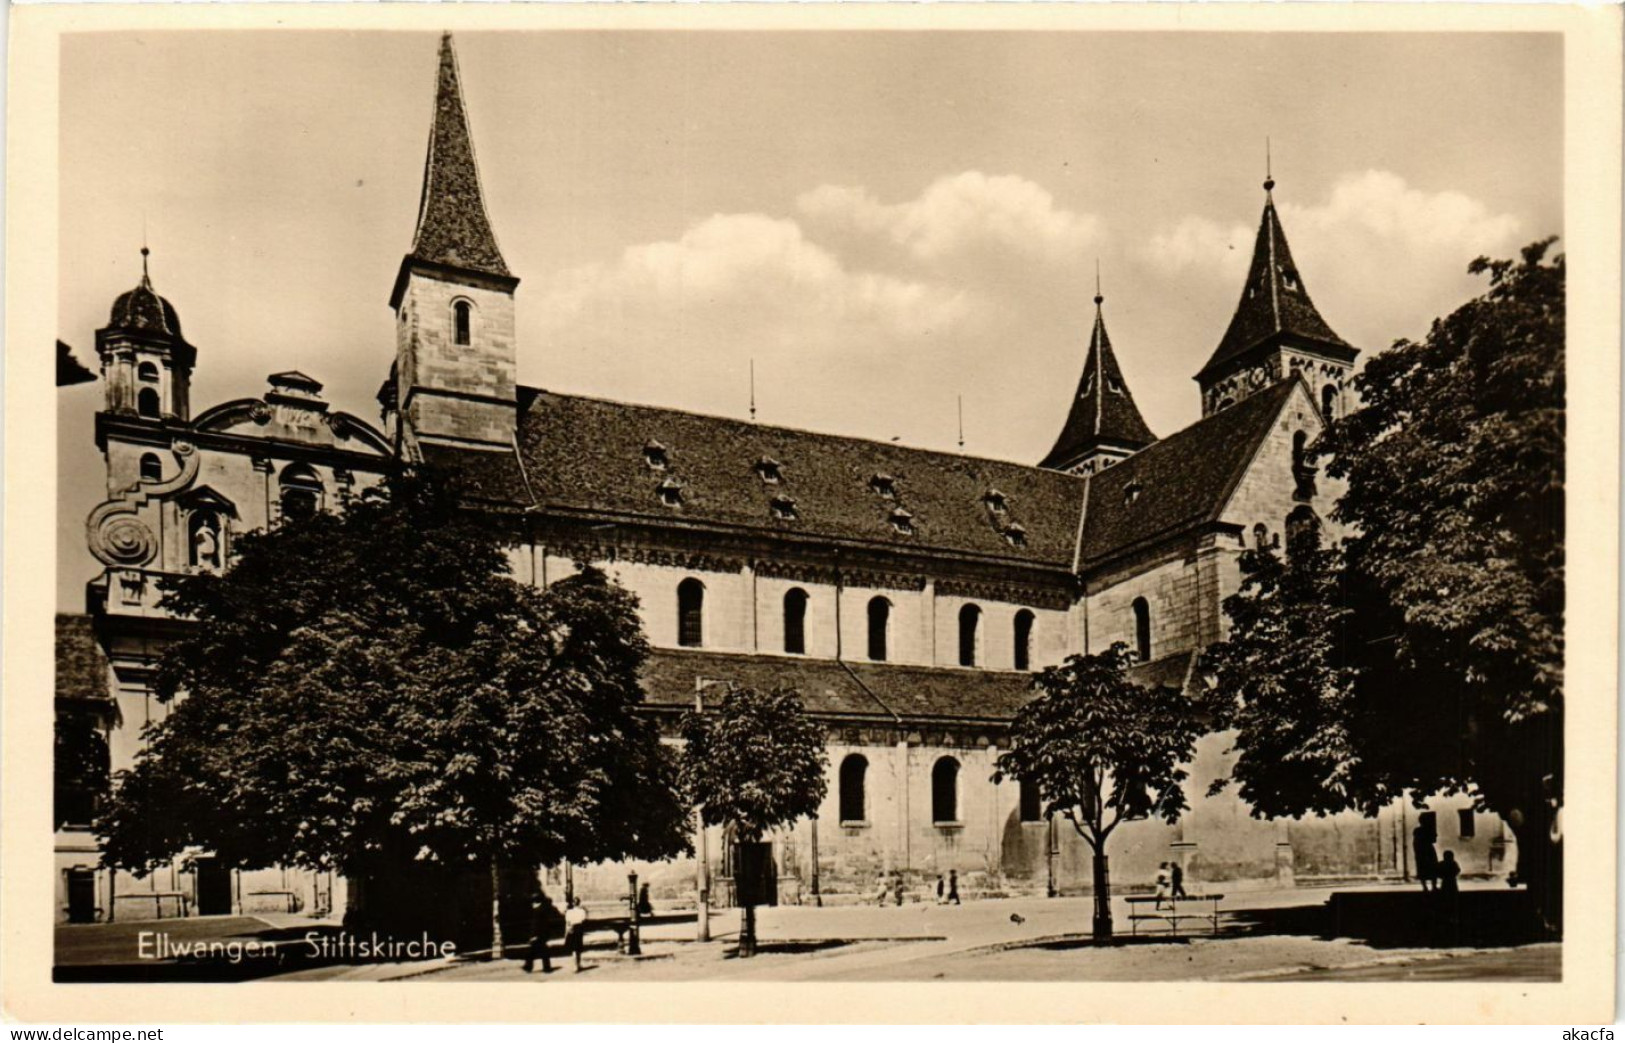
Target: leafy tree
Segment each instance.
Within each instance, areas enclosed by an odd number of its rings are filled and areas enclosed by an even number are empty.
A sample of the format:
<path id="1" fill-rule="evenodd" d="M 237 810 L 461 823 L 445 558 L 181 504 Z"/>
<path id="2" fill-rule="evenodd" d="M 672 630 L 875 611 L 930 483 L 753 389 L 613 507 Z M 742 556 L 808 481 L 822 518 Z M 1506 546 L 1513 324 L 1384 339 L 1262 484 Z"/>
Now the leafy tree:
<path id="1" fill-rule="evenodd" d="M 687 795 L 701 806 L 702 821 L 709 825 L 731 825 L 738 843 L 758 843 L 769 830 L 815 814 L 827 791 L 825 732 L 806 715 L 797 692 L 783 687 L 764 692 L 741 687 L 728 692 L 718 710 L 685 713 L 679 728 L 686 745 L 681 760 L 681 778 Z M 744 918 L 739 947 L 740 956 L 753 956 L 756 949 L 754 889 L 747 886 Z"/>
<path id="2" fill-rule="evenodd" d="M 995 783 L 1011 776 L 1038 787 L 1048 816 L 1061 815 L 1093 849 L 1094 937 L 1101 941 L 1113 935 L 1107 841 L 1120 823 L 1157 816 L 1172 824 L 1189 807 L 1181 785 L 1188 775 L 1179 765 L 1188 761 L 1205 726 L 1195 706 L 1177 690 L 1139 687 L 1126 676 L 1132 660 L 1125 645 L 1119 642 L 1103 653 L 1071 656 L 1062 664 L 1034 674 L 1033 687 L 1039 694 L 1019 711 L 1010 730 L 1010 749 L 998 757 Z"/>
<path id="3" fill-rule="evenodd" d="M 1564 258 L 1543 264 L 1551 239 L 1527 246 L 1520 262 L 1476 260 L 1468 270 L 1489 276 L 1489 290 L 1433 326 L 1424 342 L 1403 341 L 1371 358 L 1356 383 L 1363 404 L 1327 429 L 1314 450 L 1330 457 L 1327 473 L 1348 483 L 1333 515 L 1349 533 L 1338 549 L 1291 549 L 1286 564 L 1255 553 L 1243 557 L 1244 585 L 1224 606 L 1233 627 L 1227 641 L 1211 649 L 1204 668 L 1217 678 L 1214 706 L 1237 729 L 1235 777 L 1258 815 L 1294 815 L 1357 808 L 1370 813 L 1408 791 L 1417 802 L 1434 793 L 1466 793 L 1510 822 L 1518 842 L 1520 873 L 1548 924 L 1561 924 L 1561 870 L 1556 816 L 1562 800 L 1564 537 Z"/>
<path id="4" fill-rule="evenodd" d="M 492 875 L 494 947 L 500 952 L 500 868 L 625 857 L 664 858 L 687 848 L 675 766 L 651 724 L 638 716 L 639 670 L 648 653 L 630 594 L 590 568 L 542 592 L 511 580 L 501 539 L 486 520 L 464 508 L 452 483 L 408 474 L 339 514 L 290 519 L 272 530 L 238 537 L 231 569 L 174 581 L 162 604 L 193 622 L 162 657 L 155 685 L 158 698 L 175 703 L 119 785 L 101 824 L 107 863 L 141 872 L 189 848 L 210 849 L 224 864 L 246 868 L 280 864 L 335 870 L 364 880 L 398 876 L 405 862 L 457 873 L 484 869 Z"/>

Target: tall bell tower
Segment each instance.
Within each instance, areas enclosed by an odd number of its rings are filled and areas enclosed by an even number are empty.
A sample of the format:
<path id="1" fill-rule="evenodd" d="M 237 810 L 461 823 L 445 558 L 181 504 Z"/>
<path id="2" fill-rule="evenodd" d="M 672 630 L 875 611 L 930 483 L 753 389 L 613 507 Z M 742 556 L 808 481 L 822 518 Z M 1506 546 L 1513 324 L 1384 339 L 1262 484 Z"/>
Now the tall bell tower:
<path id="1" fill-rule="evenodd" d="M 1201 388 L 1203 416 L 1211 415 L 1294 374 L 1303 377 L 1327 421 L 1341 415 L 1352 403 L 1351 373 L 1359 352 L 1333 331 L 1311 300 L 1293 259 L 1273 201 L 1274 178 L 1268 176 L 1264 183 L 1266 199 L 1245 286 L 1232 319 L 1217 349 L 1195 378 Z"/>
<path id="2" fill-rule="evenodd" d="M 506 450 L 512 447 L 516 422 L 516 361 L 514 295 L 519 279 L 510 273 L 500 251 L 484 202 L 451 34 L 446 33 L 440 43 L 434 108 L 413 245 L 401 263 L 389 303 L 396 314 L 397 355 L 390 379 L 379 393 L 398 451 L 410 457 L 431 444 L 479 450 Z"/>

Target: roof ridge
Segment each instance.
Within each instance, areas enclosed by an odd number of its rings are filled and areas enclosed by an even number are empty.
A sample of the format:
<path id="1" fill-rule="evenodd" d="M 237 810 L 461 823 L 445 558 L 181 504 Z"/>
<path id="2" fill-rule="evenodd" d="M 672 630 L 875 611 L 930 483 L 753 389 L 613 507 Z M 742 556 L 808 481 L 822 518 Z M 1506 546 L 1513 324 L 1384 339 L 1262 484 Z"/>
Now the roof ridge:
<path id="1" fill-rule="evenodd" d="M 1077 476 L 1009 459 L 942 450 L 860 436 L 785 425 L 754 422 L 723 414 L 612 398 L 605 396 L 553 390 L 520 384 L 518 390 L 603 404 L 662 412 L 734 423 L 746 429 L 776 431 L 867 444 L 914 454 L 923 454 L 952 459 L 996 464 L 1029 471 L 1063 475 L 1068 478 L 1081 479 Z"/>

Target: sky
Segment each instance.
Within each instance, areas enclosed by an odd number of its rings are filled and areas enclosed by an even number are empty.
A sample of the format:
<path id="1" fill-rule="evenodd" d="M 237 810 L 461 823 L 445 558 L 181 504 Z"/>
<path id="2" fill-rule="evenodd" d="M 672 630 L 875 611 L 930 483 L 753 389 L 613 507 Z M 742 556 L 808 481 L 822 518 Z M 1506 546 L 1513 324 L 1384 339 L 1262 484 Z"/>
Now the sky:
<path id="1" fill-rule="evenodd" d="M 1557 34 L 1386 34 L 1051 32 L 459 32 L 456 45 L 487 206 L 517 289 L 520 382 L 549 389 L 745 417 L 753 362 L 759 421 L 953 450 L 961 395 L 966 453 L 1036 463 L 1059 432 L 1087 350 L 1098 262 L 1107 327 L 1130 389 L 1154 432 L 1165 436 L 1200 418 L 1195 373 L 1217 345 L 1237 301 L 1262 206 L 1267 137 L 1281 219 L 1306 288 L 1332 327 L 1366 354 L 1411 337 L 1483 288 L 1466 265 L 1563 231 L 1563 53 Z M 333 406 L 376 422 L 374 395 L 395 353 L 388 294 L 414 228 L 439 42 L 434 32 L 211 31 L 65 36 L 61 63 L 59 335 L 94 369 L 94 337 L 116 296 L 137 283 L 144 238 L 156 289 L 174 304 L 198 356 L 192 391 L 194 415 L 220 401 L 263 393 L 267 373 L 296 368 L 322 380 Z M 106 493 L 92 430 L 100 383 L 59 391 L 58 609 L 82 611 L 84 583 L 100 568 L 84 549 L 83 519 Z"/>

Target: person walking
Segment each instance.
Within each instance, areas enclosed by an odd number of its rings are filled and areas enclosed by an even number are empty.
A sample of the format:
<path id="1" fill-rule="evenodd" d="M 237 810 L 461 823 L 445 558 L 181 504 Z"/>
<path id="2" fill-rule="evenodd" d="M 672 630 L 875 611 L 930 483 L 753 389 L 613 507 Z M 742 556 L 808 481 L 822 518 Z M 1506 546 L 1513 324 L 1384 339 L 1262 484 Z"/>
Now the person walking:
<path id="1" fill-rule="evenodd" d="M 949 875 L 947 901 L 952 904 L 957 905 L 961 904 L 958 886 L 957 870 L 950 870 Z"/>
<path id="2" fill-rule="evenodd" d="M 587 919 L 587 913 L 579 898 L 572 898 L 568 909 L 565 914 L 566 942 L 566 951 L 573 956 L 575 972 L 580 973 L 582 969 L 582 953 L 584 946 L 584 932 Z"/>
<path id="3" fill-rule="evenodd" d="M 1171 881 L 1168 862 L 1161 862 L 1155 876 L 1155 897 L 1154 910 L 1161 910 L 1164 901 L 1169 899 Z"/>
<path id="4" fill-rule="evenodd" d="M 1417 877 L 1424 892 L 1432 891 L 1436 887 L 1438 871 L 1438 859 L 1434 848 L 1435 836 L 1425 823 L 1419 823 L 1413 831 L 1413 851 Z"/>
<path id="5" fill-rule="evenodd" d="M 940 905 L 945 903 L 945 887 L 944 878 L 939 874 L 936 879 L 936 902 Z"/>
<path id="6" fill-rule="evenodd" d="M 544 975 L 552 972 L 547 942 L 558 911 L 544 891 L 539 889 L 532 895 L 529 944 L 523 966 L 524 973 L 533 973 L 534 964 L 540 961 Z"/>
<path id="7" fill-rule="evenodd" d="M 876 901 L 878 906 L 883 907 L 886 905 L 890 890 L 889 883 L 887 876 L 883 872 L 878 879 L 878 885 L 876 895 Z"/>
<path id="8" fill-rule="evenodd" d="M 895 875 L 893 882 L 893 894 L 896 906 L 901 907 L 904 900 L 904 882 L 901 872 Z"/>
<path id="9" fill-rule="evenodd" d="M 1183 878 L 1184 874 L 1182 866 L 1177 862 L 1173 862 L 1169 864 L 1170 878 L 1170 890 L 1171 898 L 1175 899 L 1188 897 L 1183 884 Z"/>

